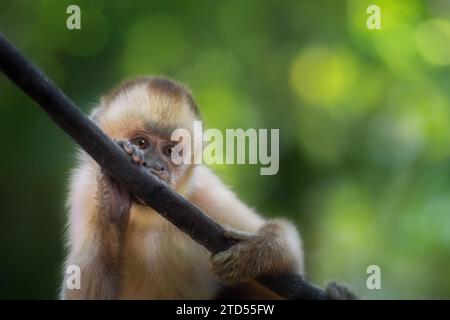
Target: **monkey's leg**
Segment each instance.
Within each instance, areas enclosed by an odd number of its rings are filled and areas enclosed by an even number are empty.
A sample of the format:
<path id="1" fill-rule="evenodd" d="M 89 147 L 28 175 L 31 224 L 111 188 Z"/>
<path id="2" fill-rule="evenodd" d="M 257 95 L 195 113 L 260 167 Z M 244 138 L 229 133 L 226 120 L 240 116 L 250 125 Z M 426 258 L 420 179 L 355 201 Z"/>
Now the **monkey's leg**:
<path id="1" fill-rule="evenodd" d="M 245 281 L 264 275 L 270 276 L 280 274 L 287 272 L 303 272 L 303 255 L 299 236 L 295 227 L 290 223 L 281 219 L 277 219 L 269 222 L 262 226 L 256 234 L 252 234 L 235 231 L 229 231 L 228 236 L 241 240 L 237 244 L 226 250 L 215 254 L 211 257 L 213 273 L 220 281 L 230 286 L 234 286 Z"/>

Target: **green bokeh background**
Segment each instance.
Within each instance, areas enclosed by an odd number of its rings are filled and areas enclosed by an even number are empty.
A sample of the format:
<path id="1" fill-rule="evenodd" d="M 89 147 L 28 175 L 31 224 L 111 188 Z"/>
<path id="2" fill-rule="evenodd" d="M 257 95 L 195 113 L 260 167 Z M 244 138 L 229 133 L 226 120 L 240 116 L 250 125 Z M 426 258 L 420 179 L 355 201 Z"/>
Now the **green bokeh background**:
<path id="1" fill-rule="evenodd" d="M 140 74 L 163 74 L 184 82 L 191 88 L 199 104 L 207 126 L 218 128 L 280 128 L 280 170 L 276 176 L 260 176 L 257 165 L 218 165 L 214 169 L 245 201 L 269 217 L 283 215 L 296 222 L 304 238 L 308 278 L 321 286 L 329 279 L 347 283 L 365 298 L 450 298 L 450 1 L 413 1 L 350 0 L 346 1 L 95 1 L 59 0 L 47 1 L 1 0 L 0 5 L 0 30 L 13 41 L 36 63 L 86 112 L 93 107 L 101 94 L 125 78 Z M 60 281 L 64 234 L 66 182 L 74 159 L 74 143 L 15 87 L 1 75 L 0 80 L 0 133 L 2 144 L 0 163 L 0 298 L 56 298 Z M 82 30 L 69 32 L 66 27 L 66 7 L 77 3 L 81 8 Z M 382 290 L 368 290 L 366 268 L 373 264 L 380 265 L 382 274 Z M 366 28 L 367 6 L 376 3 L 381 7 L 381 31 Z"/>

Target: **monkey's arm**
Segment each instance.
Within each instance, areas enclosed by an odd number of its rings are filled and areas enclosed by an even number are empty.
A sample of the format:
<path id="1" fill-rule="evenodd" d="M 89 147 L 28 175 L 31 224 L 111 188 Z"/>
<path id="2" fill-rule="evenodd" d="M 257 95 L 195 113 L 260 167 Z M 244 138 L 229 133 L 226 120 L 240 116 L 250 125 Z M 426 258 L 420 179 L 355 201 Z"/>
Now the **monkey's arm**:
<path id="1" fill-rule="evenodd" d="M 82 202 L 72 206 L 71 211 L 71 235 L 70 252 L 65 266 L 74 265 L 79 266 L 81 273 L 80 288 L 70 289 L 67 285 L 67 275 L 63 283 L 61 298 L 66 299 L 117 299 L 119 294 L 121 275 L 121 269 L 122 253 L 124 244 L 125 230 L 128 221 L 131 198 L 129 193 L 107 175 L 97 170 L 95 195 L 91 194 L 90 185 L 84 185 L 83 174 L 89 174 L 89 170 L 85 171 L 80 170 L 79 175 L 75 174 L 73 188 L 87 188 L 83 190 L 72 190 L 74 194 L 86 198 L 76 200 Z"/>
<path id="2" fill-rule="evenodd" d="M 300 238 L 294 225 L 283 219 L 266 220 L 242 203 L 214 174 L 204 167 L 197 167 L 194 175 L 198 179 L 194 183 L 193 193 L 190 199 L 205 212 L 229 230 L 227 233 L 229 237 L 236 238 L 241 241 L 229 249 L 222 252 L 216 253 L 212 256 L 212 270 L 218 279 L 228 285 L 235 285 L 247 280 L 264 275 L 275 275 L 287 272 L 296 272 L 303 273 L 303 253 Z"/>
<path id="3" fill-rule="evenodd" d="M 197 166 L 194 171 L 191 188 L 192 192 L 187 199 L 196 205 L 212 218 L 223 226 L 247 232 L 257 232 L 265 223 L 264 218 L 240 201 L 232 191 L 224 185 L 220 179 L 212 172 L 207 168 L 203 166 Z"/>

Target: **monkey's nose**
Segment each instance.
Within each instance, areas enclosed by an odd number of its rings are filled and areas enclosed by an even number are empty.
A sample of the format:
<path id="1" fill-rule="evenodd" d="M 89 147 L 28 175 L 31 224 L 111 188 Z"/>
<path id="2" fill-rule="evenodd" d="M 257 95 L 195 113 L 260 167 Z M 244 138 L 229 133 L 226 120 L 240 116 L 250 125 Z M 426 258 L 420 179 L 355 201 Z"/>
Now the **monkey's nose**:
<path id="1" fill-rule="evenodd" d="M 152 170 L 159 172 L 161 172 L 165 171 L 165 167 L 159 163 L 153 163 L 150 165 L 149 165 L 146 163 L 145 165 Z"/>

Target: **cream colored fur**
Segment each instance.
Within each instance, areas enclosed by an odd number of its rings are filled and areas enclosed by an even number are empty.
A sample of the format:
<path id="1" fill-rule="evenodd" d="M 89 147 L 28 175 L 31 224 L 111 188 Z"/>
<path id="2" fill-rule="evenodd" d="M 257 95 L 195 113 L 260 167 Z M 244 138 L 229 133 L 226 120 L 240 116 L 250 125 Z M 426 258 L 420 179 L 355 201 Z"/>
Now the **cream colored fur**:
<path id="1" fill-rule="evenodd" d="M 133 204 L 130 213 L 130 218 L 126 233 L 121 268 L 122 275 L 120 295 L 116 298 L 159 299 L 210 299 L 216 296 L 223 286 L 211 272 L 210 253 L 160 216 L 149 207 Z M 144 80 L 112 97 L 107 97 L 93 113 L 96 120 L 105 132 L 113 138 L 125 138 L 137 130 L 145 130 L 147 123 L 189 128 L 197 117 L 185 97 L 167 93 L 159 88 L 154 89 Z M 72 173 L 68 201 L 68 254 L 66 265 L 82 264 L 81 287 L 84 279 L 97 279 L 100 283 L 105 276 L 101 268 L 97 268 L 94 259 L 100 249 L 95 236 L 96 232 L 95 216 L 97 205 L 97 186 L 96 177 L 100 168 L 85 154 L 80 152 L 79 163 Z M 189 175 L 178 181 L 174 188 L 213 219 L 227 228 L 255 234 L 267 223 L 262 217 L 244 204 L 205 166 L 196 166 L 189 169 Z M 302 271 L 302 255 L 300 241 L 295 227 L 283 221 L 277 235 L 284 247 L 282 255 L 291 256 L 297 271 Z M 62 298 L 90 298 L 68 292 L 63 282 Z M 105 298 L 111 297 L 105 292 Z"/>

